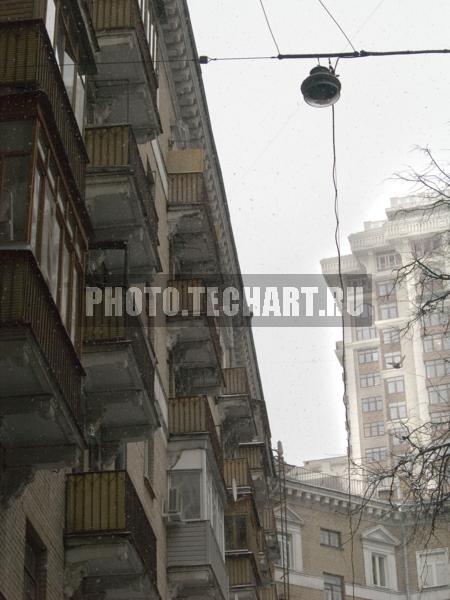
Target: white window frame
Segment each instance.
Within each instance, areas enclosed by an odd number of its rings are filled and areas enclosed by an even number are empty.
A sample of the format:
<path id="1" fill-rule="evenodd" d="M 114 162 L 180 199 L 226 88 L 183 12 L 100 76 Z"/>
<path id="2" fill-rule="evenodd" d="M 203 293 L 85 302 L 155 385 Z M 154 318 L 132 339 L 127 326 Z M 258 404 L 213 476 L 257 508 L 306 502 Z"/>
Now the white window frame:
<path id="1" fill-rule="evenodd" d="M 393 303 L 381 304 L 379 308 L 380 314 L 379 316 L 380 320 L 385 320 L 394 319 L 398 317 L 398 310 L 397 303 L 391 302 Z"/>
<path id="2" fill-rule="evenodd" d="M 371 539 L 371 536 L 377 532 L 371 531 L 363 535 L 362 541 L 365 572 L 366 585 L 372 587 L 379 589 L 389 589 L 394 591 L 398 590 L 397 566 L 396 563 L 395 548 L 399 541 L 385 531 L 386 538 L 393 540 L 389 542 L 380 541 L 375 539 Z M 375 583 L 372 565 L 372 558 L 375 556 L 380 556 L 385 558 L 385 569 L 386 585 L 384 586 Z M 383 532 L 385 528 L 378 528 Z"/>
<path id="3" fill-rule="evenodd" d="M 432 588 L 447 586 L 450 584 L 450 574 L 449 561 L 448 548 L 437 548 L 428 550 L 416 552 L 416 561 L 419 590 Z M 437 563 L 445 566 L 446 574 L 445 581 L 441 582 L 437 580 L 436 567 L 436 562 L 434 562 L 432 558 L 441 556 L 442 560 Z M 425 568 L 430 569 L 433 577 L 432 585 L 424 585 L 423 574 Z"/>

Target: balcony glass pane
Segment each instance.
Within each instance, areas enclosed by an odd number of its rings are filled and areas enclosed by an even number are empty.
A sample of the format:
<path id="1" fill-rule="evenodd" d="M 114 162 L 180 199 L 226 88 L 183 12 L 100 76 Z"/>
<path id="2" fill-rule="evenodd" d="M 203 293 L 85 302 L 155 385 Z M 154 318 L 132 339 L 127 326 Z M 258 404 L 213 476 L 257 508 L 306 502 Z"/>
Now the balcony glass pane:
<path id="1" fill-rule="evenodd" d="M 178 489 L 180 495 L 182 515 L 185 520 L 201 519 L 201 491 L 200 487 L 201 483 L 201 471 L 172 471 L 170 478 L 170 487 Z"/>

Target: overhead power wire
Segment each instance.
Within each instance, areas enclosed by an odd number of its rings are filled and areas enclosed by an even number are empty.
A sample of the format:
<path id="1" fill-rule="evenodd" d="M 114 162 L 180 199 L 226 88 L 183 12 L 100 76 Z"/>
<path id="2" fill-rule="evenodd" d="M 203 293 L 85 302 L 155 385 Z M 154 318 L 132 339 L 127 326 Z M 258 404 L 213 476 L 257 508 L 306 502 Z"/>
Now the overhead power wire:
<path id="1" fill-rule="evenodd" d="M 199 57 L 198 60 L 201 64 L 208 64 L 209 62 L 226 61 L 246 61 L 269 60 L 293 60 L 327 58 L 352 59 L 375 57 L 398 56 L 406 56 L 436 54 L 450 54 L 450 49 L 421 49 L 419 50 L 400 50 L 378 51 L 362 50 L 350 52 L 300 53 L 279 54 L 272 56 L 263 55 L 249 56 L 208 57 L 204 55 Z M 182 59 L 169 59 L 169 61 L 159 61 L 162 62 L 182 62 Z M 190 59 L 196 62 L 198 59 Z"/>
<path id="2" fill-rule="evenodd" d="M 323 8 L 336 25 L 339 29 L 355 53 L 356 51 L 357 53 L 356 49 L 353 44 L 349 37 L 336 19 L 330 11 L 326 6 L 322 0 L 318 0 L 318 1 Z"/>
<path id="3" fill-rule="evenodd" d="M 264 5 L 263 0 L 259 0 L 260 5 L 263 12 L 266 23 L 271 36 L 275 46 L 278 53 L 279 54 L 281 54 L 281 52 L 272 28 L 266 11 Z"/>

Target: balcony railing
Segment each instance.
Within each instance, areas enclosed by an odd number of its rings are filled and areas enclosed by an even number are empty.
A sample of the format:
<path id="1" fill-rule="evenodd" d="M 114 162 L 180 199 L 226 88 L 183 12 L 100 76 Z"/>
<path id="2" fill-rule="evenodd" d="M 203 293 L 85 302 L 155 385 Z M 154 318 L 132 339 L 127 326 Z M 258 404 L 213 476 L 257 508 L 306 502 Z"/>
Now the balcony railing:
<path id="1" fill-rule="evenodd" d="M 94 535 L 99 537 L 99 543 L 103 542 L 103 536 L 117 537 L 121 536 L 128 537 L 136 549 L 153 584 L 156 585 L 157 571 L 157 544 L 155 535 L 134 487 L 126 471 L 110 471 L 105 472 L 74 474 L 67 476 L 66 504 L 66 536 L 73 536 Z"/>
<path id="2" fill-rule="evenodd" d="M 85 132 L 85 141 L 90 160 L 89 167 L 89 173 L 97 173 L 102 169 L 110 170 L 115 173 L 120 170 L 126 170 L 134 176 L 143 211 L 149 222 L 152 237 L 156 240 L 158 219 L 154 201 L 148 179 L 145 173 L 135 136 L 131 125 L 117 125 L 119 126 L 88 127 Z"/>
<path id="3" fill-rule="evenodd" d="M 209 405 L 208 400 L 206 396 L 188 397 L 173 398 L 169 400 L 169 433 L 172 435 L 193 435 L 201 433 L 205 433 L 209 434 L 212 446 L 218 466 L 222 470 L 223 463 L 221 446 Z"/>
<path id="4" fill-rule="evenodd" d="M 240 456 L 246 458 L 248 462 L 249 466 L 251 470 L 256 469 L 254 470 L 264 469 L 264 447 L 262 443 L 257 443 L 255 444 L 241 444 L 239 447 L 239 452 Z"/>
<path id="5" fill-rule="evenodd" d="M 93 306 L 93 316 L 85 316 L 84 339 L 84 344 L 88 344 L 100 352 L 103 344 L 108 346 L 112 343 L 130 343 L 141 376 L 147 392 L 150 398 L 154 397 L 154 370 L 155 359 L 153 350 L 139 317 L 128 315 L 125 306 L 125 298 L 123 298 L 122 310 L 117 310 L 117 314 L 110 316 L 105 316 L 105 305 L 101 303 Z"/>
<path id="6" fill-rule="evenodd" d="M 42 20 L 29 20 L 17 22 L 0 22 L 0 86 L 16 89 L 36 91 L 40 90 L 44 92 L 51 105 L 56 125 L 74 178 L 81 196 L 84 190 L 85 168 L 87 157 L 82 138 L 68 97 L 64 85 L 45 26 Z"/>
<path id="7" fill-rule="evenodd" d="M 49 293 L 33 256 L 27 252 L 2 251 L 0 266 L 0 327 L 26 327 L 30 329 L 48 363 L 50 371 L 54 376 L 66 402 L 80 430 L 83 426 L 83 415 L 84 411 L 81 399 L 81 378 L 83 371 L 75 350 L 62 322 L 57 308 Z"/>
<path id="8" fill-rule="evenodd" d="M 177 289 L 179 297 L 179 313 L 183 315 L 206 317 L 212 342 L 219 364 L 221 364 L 222 351 L 216 321 L 213 316 L 208 316 L 208 300 L 206 292 L 206 287 L 204 281 L 200 279 L 187 279 L 183 280 L 170 280 L 167 287 Z M 204 290 L 204 292 L 198 294 L 189 290 Z M 188 317 L 185 317 L 188 325 Z"/>
<path id="9" fill-rule="evenodd" d="M 114 33 L 116 31 L 133 29 L 136 33 L 140 51 L 153 103 L 156 107 L 157 101 L 157 94 L 158 82 L 146 36 L 139 5 L 137 0 L 114 0 L 114 5 L 111 7 L 111 0 L 92 0 L 92 18 L 95 30 L 98 32 Z"/>
<path id="10" fill-rule="evenodd" d="M 363 496 L 365 491 L 363 482 L 353 479 L 349 479 L 342 477 L 330 475 L 319 472 L 315 472 L 296 466 L 286 465 L 286 479 L 293 480 L 308 485 L 325 489 L 330 491 L 334 491 L 349 494 L 349 490 L 352 495 L 359 496 Z"/>
<path id="11" fill-rule="evenodd" d="M 227 488 L 231 488 L 233 484 L 233 480 L 235 481 L 238 488 L 247 488 L 251 491 L 253 491 L 253 484 L 247 460 L 244 458 L 239 458 L 235 459 L 226 459 L 224 462 L 224 477 Z"/>
<path id="12" fill-rule="evenodd" d="M 228 574 L 230 588 L 237 587 L 257 587 L 257 578 L 255 572 L 254 562 L 252 558 L 244 555 L 245 556 L 237 557 L 227 556 L 226 561 L 226 566 Z"/>
<path id="13" fill-rule="evenodd" d="M 249 395 L 249 385 L 247 375 L 247 371 L 245 367 L 236 367 L 232 368 L 223 369 L 225 384 L 222 391 L 222 395 Z"/>
<path id="14" fill-rule="evenodd" d="M 186 205 L 187 206 L 195 204 L 206 204 L 206 191 L 203 173 L 173 173 L 169 175 L 169 205 L 180 206 Z"/>

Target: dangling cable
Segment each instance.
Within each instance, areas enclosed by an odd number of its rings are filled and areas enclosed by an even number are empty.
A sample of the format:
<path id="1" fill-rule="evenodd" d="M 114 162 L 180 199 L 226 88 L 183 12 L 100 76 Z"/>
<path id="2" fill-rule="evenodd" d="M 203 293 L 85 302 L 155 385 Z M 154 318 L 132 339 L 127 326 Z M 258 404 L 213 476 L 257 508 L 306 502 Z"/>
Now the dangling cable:
<path id="1" fill-rule="evenodd" d="M 332 175 L 334 190 L 334 210 L 336 226 L 335 227 L 335 242 L 338 259 L 338 269 L 339 281 L 342 291 L 341 324 L 342 350 L 343 384 L 344 386 L 343 399 L 345 411 L 345 419 L 347 438 L 347 457 L 348 479 L 348 513 L 350 534 L 351 554 L 352 590 L 352 594 L 353 600 L 355 599 L 355 580 L 354 557 L 354 537 L 352 513 L 351 502 L 351 467 L 352 463 L 351 452 L 350 423 L 347 398 L 347 382 L 346 357 L 345 334 L 345 317 L 344 308 L 346 304 L 346 298 L 342 268 L 342 264 L 340 236 L 339 195 L 337 177 L 337 160 L 336 137 L 335 108 L 332 104 L 332 150 L 333 154 Z"/>

